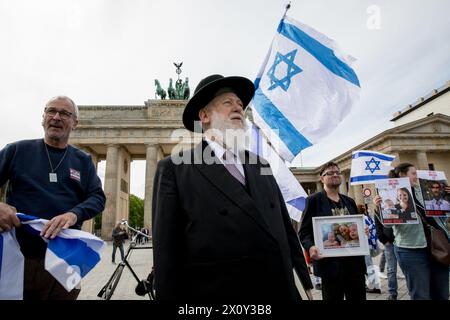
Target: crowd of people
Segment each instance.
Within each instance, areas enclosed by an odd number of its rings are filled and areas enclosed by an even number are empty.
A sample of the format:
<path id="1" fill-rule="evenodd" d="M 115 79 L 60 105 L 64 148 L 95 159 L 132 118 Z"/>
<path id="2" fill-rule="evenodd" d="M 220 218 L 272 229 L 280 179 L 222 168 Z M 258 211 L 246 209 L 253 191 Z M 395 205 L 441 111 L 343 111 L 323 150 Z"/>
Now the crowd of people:
<path id="1" fill-rule="evenodd" d="M 449 266 L 438 262 L 431 253 L 431 226 L 448 234 L 448 219 L 426 216 L 424 205 L 444 207 L 446 203 L 433 199 L 426 203 L 417 185 L 416 167 L 408 163 L 400 164 L 390 173 L 390 177 L 408 177 L 412 187 L 412 194 L 406 189 L 398 189 L 398 206 L 392 200 L 384 203 L 390 214 L 419 217 L 417 224 L 383 225 L 381 217 L 388 213 L 377 210 L 372 215 L 358 207 L 353 199 L 338 192 L 343 180 L 338 164 L 330 161 L 321 167 L 319 176 L 324 190 L 308 196 L 298 232 L 293 227 L 284 199 L 273 175 L 267 173 L 268 163 L 245 149 L 239 142 L 246 129 L 244 111 L 255 93 L 254 83 L 246 78 L 211 75 L 201 81 L 186 106 L 182 118 L 185 128 L 192 131 L 199 127 L 204 139 L 194 148 L 163 159 L 158 163 L 153 185 L 152 231 L 154 286 L 157 300 L 223 301 L 228 300 L 297 301 L 302 298 L 297 289 L 292 270 L 296 271 L 307 298 L 312 299 L 312 288 L 321 289 L 323 300 L 366 300 L 366 292 L 380 292 L 378 273 L 371 258 L 379 253 L 379 243 L 383 243 L 390 301 L 398 297 L 397 262 L 406 278 L 407 287 L 411 299 L 449 300 Z M 0 186 L 8 182 L 5 203 L 0 203 L 0 233 L 14 228 L 25 260 L 24 299 L 77 299 L 80 287 L 68 292 L 44 269 L 44 257 L 48 239 L 54 239 L 61 230 L 69 228 L 81 229 L 81 224 L 104 210 L 106 198 L 90 156 L 68 144 L 70 133 L 78 124 L 78 108 L 71 98 L 59 96 L 47 102 L 43 115 L 44 138 L 11 143 L 0 151 Z M 314 237 L 313 218 L 357 215 L 366 214 L 365 231 L 373 255 L 363 255 L 324 257 Z M 324 236 L 324 245 L 329 248 L 350 246 L 362 240 L 356 223 L 336 223 Z M 22 229 L 16 211 L 50 220 L 40 234 L 25 233 Z M 126 231 L 121 223 L 117 223 L 112 233 L 113 243 L 112 263 L 118 248 L 123 261 Z M 307 261 L 313 265 L 315 287 L 311 280 Z M 380 207 L 382 199 L 378 195 L 373 201 L 376 208 Z M 138 237 L 138 243 L 145 243 L 148 237 Z M 148 235 L 150 231 L 143 228 L 141 233 Z M 450 188 L 446 187 L 445 192 L 450 195 Z"/>

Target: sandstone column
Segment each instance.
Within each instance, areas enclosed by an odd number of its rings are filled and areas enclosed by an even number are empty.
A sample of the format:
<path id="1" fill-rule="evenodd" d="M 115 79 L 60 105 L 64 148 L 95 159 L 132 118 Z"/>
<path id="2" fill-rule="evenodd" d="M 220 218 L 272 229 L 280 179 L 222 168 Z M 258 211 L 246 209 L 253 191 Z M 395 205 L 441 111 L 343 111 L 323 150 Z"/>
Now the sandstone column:
<path id="1" fill-rule="evenodd" d="M 342 195 L 347 195 L 348 193 L 347 186 L 346 181 L 347 183 L 347 178 L 345 174 L 343 172 L 342 175 L 342 180 L 341 184 L 339 188 L 339 193 L 344 194 Z"/>
<path id="2" fill-rule="evenodd" d="M 119 147 L 118 145 L 108 145 L 107 148 L 106 163 L 105 180 L 104 185 L 105 183 L 104 189 L 106 196 L 106 206 L 102 216 L 102 228 L 101 235 L 102 239 L 107 240 L 111 240 L 112 234 L 112 230 L 116 221 L 117 202 L 119 190 L 118 171 L 119 165 L 118 161 Z"/>
<path id="3" fill-rule="evenodd" d="M 417 157 L 417 169 L 422 170 L 429 170 L 427 155 L 425 151 L 417 151 L 416 155 Z"/>
<path id="4" fill-rule="evenodd" d="M 320 180 L 316 182 L 316 192 L 319 192 L 323 190 L 323 186 L 321 181 Z"/>
<path id="5" fill-rule="evenodd" d="M 120 147 L 118 154 L 118 170 L 117 175 L 118 187 L 118 191 L 116 217 L 116 221 L 120 221 L 122 219 L 129 220 L 129 204 L 130 182 L 130 170 L 131 156 L 125 147 Z"/>
<path id="6" fill-rule="evenodd" d="M 392 163 L 391 165 L 392 167 L 396 167 L 397 165 L 401 163 L 400 155 L 399 152 L 391 152 L 388 154 L 395 156 L 395 158 Z"/>
<path id="7" fill-rule="evenodd" d="M 363 205 L 365 204 L 363 195 L 362 193 L 363 189 L 363 185 L 355 185 L 350 188 L 353 189 L 353 198 L 355 201 L 357 205 Z"/>
<path id="8" fill-rule="evenodd" d="M 82 230 L 90 233 L 94 233 L 94 219 L 96 218 L 92 218 L 83 222 L 82 229 Z M 98 166 L 98 156 L 95 152 L 86 150 L 86 152 L 90 154 L 94 165 L 96 170 L 97 170 Z"/>
<path id="9" fill-rule="evenodd" d="M 145 187 L 144 212 L 144 227 L 148 229 L 151 235 L 152 231 L 152 203 L 153 187 L 153 183 L 157 165 L 158 157 L 159 146 L 155 144 L 148 144 L 146 151 L 146 164 Z"/>

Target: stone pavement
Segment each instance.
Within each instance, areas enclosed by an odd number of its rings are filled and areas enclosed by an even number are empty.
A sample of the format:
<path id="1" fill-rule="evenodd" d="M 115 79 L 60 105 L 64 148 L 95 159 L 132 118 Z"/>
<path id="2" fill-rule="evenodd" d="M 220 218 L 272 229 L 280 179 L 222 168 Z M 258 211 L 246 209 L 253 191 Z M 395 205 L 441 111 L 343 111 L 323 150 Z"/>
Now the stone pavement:
<path id="1" fill-rule="evenodd" d="M 78 300 L 99 300 L 97 294 L 108 281 L 118 264 L 112 264 L 112 242 L 108 242 L 101 254 L 101 259 L 99 263 L 82 281 L 80 294 Z M 141 297 L 136 294 L 135 289 L 137 282 L 128 268 L 124 267 L 122 274 L 111 300 L 148 300 L 147 296 Z M 137 275 L 139 279 L 145 279 L 150 272 L 153 262 L 152 249 L 133 249 L 128 259 L 127 259 L 132 268 Z M 120 261 L 120 251 L 116 250 L 116 263 Z M 127 240 L 124 247 L 126 253 L 130 242 Z M 149 243 L 136 246 L 139 247 L 149 246 L 152 244 Z"/>
<path id="2" fill-rule="evenodd" d="M 106 247 L 102 253 L 102 258 L 98 265 L 83 279 L 81 285 L 82 289 L 78 299 L 81 300 L 99 300 L 97 294 L 110 278 L 117 266 L 111 263 L 112 247 L 111 242 L 108 242 Z M 147 296 L 143 297 L 136 295 L 135 290 L 137 283 L 128 268 L 125 267 L 119 282 L 111 300 L 148 300 Z M 153 264 L 152 255 L 152 249 L 133 249 L 128 259 L 132 268 L 140 279 L 145 279 L 149 273 Z M 388 297 L 387 286 L 387 279 L 381 279 L 381 294 L 367 294 L 367 300 L 384 300 Z M 404 279 L 398 279 L 398 299 L 403 300 L 409 300 L 406 284 Z M 313 289 L 313 293 L 314 299 L 321 300 L 321 291 Z M 120 252 L 116 251 L 116 262 L 120 261 Z M 129 245 L 129 240 L 124 245 L 125 252 Z M 149 242 L 145 245 L 138 245 L 138 247 L 149 246 Z M 374 261 L 377 265 L 379 257 L 377 257 Z"/>

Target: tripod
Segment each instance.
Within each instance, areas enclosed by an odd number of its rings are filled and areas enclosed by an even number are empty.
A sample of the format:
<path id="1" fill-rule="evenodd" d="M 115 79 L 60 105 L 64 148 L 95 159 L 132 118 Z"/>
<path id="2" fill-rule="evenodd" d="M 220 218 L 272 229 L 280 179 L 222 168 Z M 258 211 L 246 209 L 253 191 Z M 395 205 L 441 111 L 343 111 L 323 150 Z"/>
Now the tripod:
<path id="1" fill-rule="evenodd" d="M 142 284 L 150 300 L 154 299 L 154 295 L 152 283 L 145 281 L 141 281 L 137 275 L 132 268 L 127 259 L 130 256 L 133 249 L 152 249 L 152 246 L 136 247 L 136 240 L 139 235 L 149 238 L 150 237 L 141 232 L 133 228 L 128 225 L 127 221 L 123 220 L 121 224 L 125 224 L 127 228 L 135 232 L 130 242 L 128 247 L 124 258 L 118 265 L 111 276 L 108 281 L 99 292 L 97 296 L 105 300 L 110 300 L 120 280 L 123 271 L 126 266 L 129 269 L 131 273 L 136 280 L 138 284 Z"/>

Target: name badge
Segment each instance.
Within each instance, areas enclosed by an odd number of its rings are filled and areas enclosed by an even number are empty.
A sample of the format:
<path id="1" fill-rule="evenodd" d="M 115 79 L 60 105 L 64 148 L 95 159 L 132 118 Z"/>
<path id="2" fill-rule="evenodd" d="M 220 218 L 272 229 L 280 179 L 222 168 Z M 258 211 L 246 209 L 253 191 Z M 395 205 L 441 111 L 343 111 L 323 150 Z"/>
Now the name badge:
<path id="1" fill-rule="evenodd" d="M 55 173 L 49 173 L 49 178 L 50 182 L 52 182 L 56 183 L 57 181 L 57 174 Z"/>
<path id="2" fill-rule="evenodd" d="M 79 182 L 80 182 L 80 171 L 78 171 L 74 169 L 70 168 L 70 178 Z"/>

